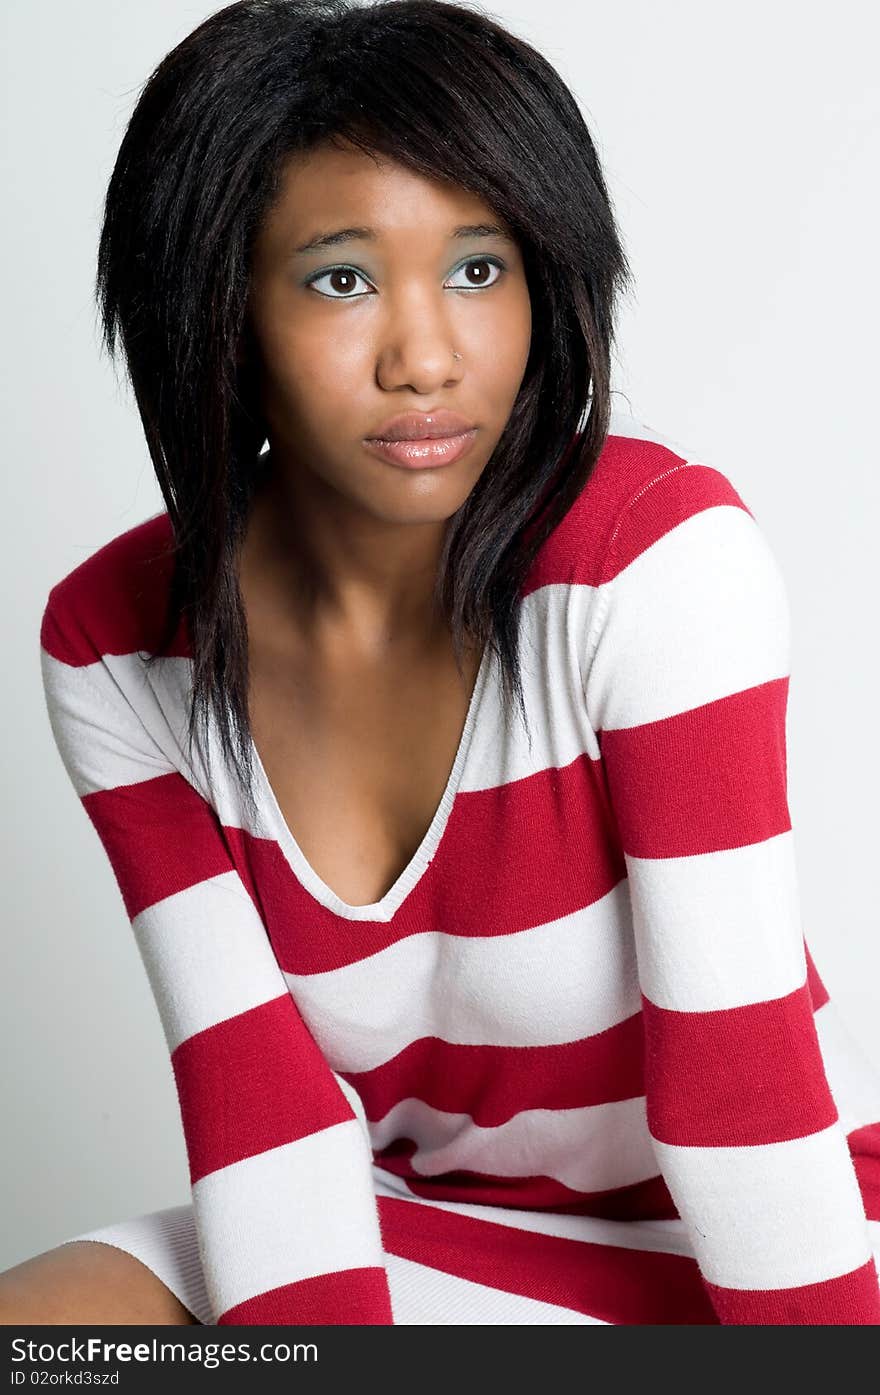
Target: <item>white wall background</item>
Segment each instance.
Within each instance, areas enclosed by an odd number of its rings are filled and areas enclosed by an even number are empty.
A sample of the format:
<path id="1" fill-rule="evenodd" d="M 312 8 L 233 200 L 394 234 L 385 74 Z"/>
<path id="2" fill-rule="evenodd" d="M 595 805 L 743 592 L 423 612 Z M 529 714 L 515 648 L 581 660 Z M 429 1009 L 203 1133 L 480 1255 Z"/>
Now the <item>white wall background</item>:
<path id="1" fill-rule="evenodd" d="M 826 985 L 869 1055 L 880 1068 L 880 903 L 874 881 L 880 742 L 876 720 L 880 479 L 876 423 L 880 295 L 877 169 L 880 165 L 880 10 L 868 0 L 753 0 L 707 5 L 700 0 L 543 1 L 540 5 L 497 0 L 490 13 L 540 48 L 576 91 L 600 152 L 637 280 L 636 296 L 623 309 L 615 384 L 638 416 L 732 478 L 773 545 L 788 580 L 795 633 L 789 708 L 789 779 L 806 936 Z M 189 1199 L 188 1173 L 171 1069 L 155 1007 L 108 861 L 68 782 L 52 742 L 38 675 L 38 624 L 50 586 L 104 542 L 163 507 L 131 397 L 99 353 L 92 287 L 101 201 L 126 120 L 153 65 L 219 3 L 6 0 L 2 15 L 3 102 L 2 189 L 4 498 L 2 518 L 7 676 L 3 704 L 5 965 L 2 984 L 4 1145 L 0 1162 L 1 1269 L 87 1228 Z"/>

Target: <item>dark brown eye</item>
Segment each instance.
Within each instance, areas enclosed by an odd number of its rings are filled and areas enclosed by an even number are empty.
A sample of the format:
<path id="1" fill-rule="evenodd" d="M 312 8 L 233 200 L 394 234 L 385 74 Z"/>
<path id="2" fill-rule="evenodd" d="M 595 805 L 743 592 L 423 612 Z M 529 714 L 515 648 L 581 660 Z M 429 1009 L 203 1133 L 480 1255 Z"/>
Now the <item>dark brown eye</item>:
<path id="1" fill-rule="evenodd" d="M 319 290 L 317 293 L 328 298 L 356 298 L 365 293 L 360 291 L 353 295 L 354 287 L 358 281 L 364 281 L 364 277 L 352 267 L 342 266 L 328 269 L 310 278 L 306 284 L 310 287 L 316 287 L 319 282 L 327 280 L 331 282 L 331 291 Z"/>
<path id="2" fill-rule="evenodd" d="M 333 289 L 345 293 L 351 291 L 357 278 L 354 273 L 347 269 L 337 269 L 329 273 Z"/>
<path id="3" fill-rule="evenodd" d="M 499 278 L 504 269 L 503 264 L 493 258 L 471 258 L 460 266 L 454 274 L 465 273 L 469 285 L 454 287 L 458 289 L 478 289 L 484 286 L 493 285 Z M 498 275 L 492 277 L 492 271 L 496 271 Z"/>

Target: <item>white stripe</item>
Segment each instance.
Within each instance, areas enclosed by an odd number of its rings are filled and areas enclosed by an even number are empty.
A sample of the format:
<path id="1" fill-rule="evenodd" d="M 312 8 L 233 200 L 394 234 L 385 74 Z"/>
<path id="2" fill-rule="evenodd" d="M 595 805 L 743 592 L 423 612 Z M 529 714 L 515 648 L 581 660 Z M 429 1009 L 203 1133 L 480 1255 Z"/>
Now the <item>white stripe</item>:
<path id="1" fill-rule="evenodd" d="M 351 1108 L 362 1130 L 370 1160 L 372 1162 L 372 1155 L 370 1139 L 369 1126 L 363 1102 L 355 1087 L 335 1071 L 331 1071 L 332 1075 Z"/>
<path id="2" fill-rule="evenodd" d="M 468 1115 L 442 1112 L 413 1097 L 398 1103 L 379 1123 L 370 1125 L 373 1148 L 377 1152 L 399 1137 L 413 1139 L 418 1147 L 409 1162 L 413 1172 L 427 1176 L 461 1169 L 505 1177 L 547 1176 L 576 1191 L 592 1192 L 630 1185 L 657 1176 L 658 1169 L 652 1141 L 647 1129 L 645 1096 L 582 1108 L 522 1110 L 504 1124 L 489 1128 L 477 1127 Z"/>
<path id="3" fill-rule="evenodd" d="M 589 907 L 543 925 L 505 934 L 470 936 L 431 931 L 409 935 L 355 962 L 320 973 L 283 975 L 314 1036 L 338 1071 L 368 1071 L 392 1059 L 413 1042 L 431 1036 L 456 1045 L 543 1046 L 574 1041 L 605 1031 L 641 1011 L 641 1007 L 625 880 L 606 895 Z"/>
<path id="4" fill-rule="evenodd" d="M 833 999 L 829 998 L 814 1014 L 820 1048 L 829 1085 L 837 1107 L 843 1129 L 848 1133 L 871 1124 L 880 1125 L 880 1074 L 841 1018 Z"/>
<path id="5" fill-rule="evenodd" d="M 790 830 L 753 844 L 689 856 L 648 859 L 626 856 L 634 928 L 643 993 L 658 1007 L 679 1011 L 721 1010 L 784 997 L 804 985 L 807 973 L 799 900 L 793 834 Z"/>
<path id="6" fill-rule="evenodd" d="M 170 1052 L 190 1036 L 279 997 L 286 987 L 263 923 L 237 872 L 230 871 L 207 879 L 159 901 L 134 917 L 132 927 L 162 1020 Z"/>
<path id="7" fill-rule="evenodd" d="M 76 793 L 81 797 L 95 792 L 148 780 L 168 773 L 173 768 L 166 757 L 145 731 L 138 714 L 121 695 L 111 673 L 102 661 L 80 667 L 61 663 L 41 648 L 40 659 L 48 714 L 58 750 Z"/>
<path id="8" fill-rule="evenodd" d="M 364 1266 L 382 1265 L 383 1261 L 370 1159 L 360 1121 L 351 1119 L 214 1171 L 192 1185 L 193 1205 L 201 1239 L 206 1285 L 218 1315 L 254 1296 L 300 1280 Z"/>
<path id="9" fill-rule="evenodd" d="M 520 609 L 520 654 L 523 694 L 531 736 L 531 744 L 516 706 L 509 714 L 504 708 L 500 683 L 486 684 L 460 787 L 461 792 L 494 788 L 551 768 L 566 767 L 586 753 L 596 762 L 601 752 L 587 716 L 581 673 L 583 638 L 588 632 L 596 602 L 596 589 L 586 584 L 548 583 L 524 596 Z M 548 684 L 548 673 L 556 677 Z"/>
<path id="10" fill-rule="evenodd" d="M 771 1144 L 730 1147 L 687 1147 L 654 1141 L 660 1165 L 679 1214 L 689 1226 L 702 1273 L 711 1283 L 738 1289 L 785 1288 L 820 1282 L 849 1273 L 866 1262 L 872 1253 L 863 1204 L 843 1131 L 838 1123 L 808 1136 Z"/>
<path id="11" fill-rule="evenodd" d="M 154 744 L 165 752 L 169 762 L 215 810 L 223 825 L 242 827 L 241 801 L 234 774 L 221 747 L 217 725 L 212 715 L 206 736 L 199 721 L 191 746 L 187 734 L 193 682 L 193 662 L 188 656 L 160 657 L 148 669 L 144 668 L 137 653 L 105 656 L 103 661 L 120 691 L 138 715 Z"/>
<path id="12" fill-rule="evenodd" d="M 719 505 L 706 508 L 680 522 L 633 559 L 607 586 L 608 610 L 588 675 L 586 702 L 593 730 L 623 728 L 662 719 L 790 674 L 790 616 L 786 585 L 779 563 L 753 517 L 737 505 Z"/>
<path id="13" fill-rule="evenodd" d="M 565 1306 L 548 1303 L 495 1288 L 404 1259 L 392 1254 L 386 1254 L 386 1266 L 394 1325 L 607 1325 L 603 1320 L 577 1312 Z"/>

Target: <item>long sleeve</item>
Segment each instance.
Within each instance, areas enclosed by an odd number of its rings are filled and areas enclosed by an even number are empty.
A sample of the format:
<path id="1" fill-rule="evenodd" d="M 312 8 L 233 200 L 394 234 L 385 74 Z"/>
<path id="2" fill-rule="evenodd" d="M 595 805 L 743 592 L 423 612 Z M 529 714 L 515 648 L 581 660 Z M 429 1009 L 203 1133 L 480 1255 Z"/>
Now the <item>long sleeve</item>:
<path id="1" fill-rule="evenodd" d="M 723 1324 L 879 1324 L 880 1292 L 861 1192 L 824 1067 L 810 998 L 787 789 L 786 726 L 790 652 L 790 613 L 784 577 L 757 523 L 725 476 L 707 465 L 677 464 L 636 493 L 618 514 L 598 590 L 596 618 L 584 647 L 584 689 L 589 719 L 598 739 L 610 808 L 624 852 L 643 1011 L 647 1121 L 659 1168 L 690 1238 L 714 1310 Z"/>
<path id="2" fill-rule="evenodd" d="M 292 998 L 255 902 L 232 861 L 217 814 L 161 750 L 99 653 L 90 662 L 70 660 L 82 641 L 71 629 L 66 606 L 54 605 L 52 592 L 45 610 L 40 634 L 43 684 L 51 727 L 62 761 L 110 860 L 159 1011 L 173 1067 L 188 1157 L 195 1222 L 207 1288 L 216 1324 L 392 1324 L 365 1118 L 353 1089 L 327 1065 Z"/>

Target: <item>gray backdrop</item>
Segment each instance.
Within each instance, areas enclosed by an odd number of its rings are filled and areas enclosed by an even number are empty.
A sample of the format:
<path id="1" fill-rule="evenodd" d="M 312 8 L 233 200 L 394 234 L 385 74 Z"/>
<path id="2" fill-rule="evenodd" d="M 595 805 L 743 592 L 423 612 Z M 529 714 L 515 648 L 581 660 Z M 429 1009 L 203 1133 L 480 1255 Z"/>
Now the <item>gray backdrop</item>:
<path id="1" fill-rule="evenodd" d="M 574 88 L 598 146 L 639 285 L 623 309 L 615 383 L 636 415 L 730 476 L 765 531 L 786 573 L 793 612 L 794 650 L 789 707 L 789 778 L 805 933 L 825 983 L 861 1043 L 880 1069 L 880 910 L 873 891 L 880 747 L 876 726 L 879 474 L 877 441 L 878 197 L 880 98 L 876 76 L 880 11 L 867 1 L 706 4 L 701 0 L 518 3 L 496 0 L 490 13 L 539 47 Z M 43 705 L 38 658 L 39 619 L 50 587 L 97 547 L 162 507 L 130 393 L 99 355 L 92 282 L 101 201 L 126 120 L 154 64 L 219 3 L 5 0 L 2 18 L 4 116 L 2 188 L 4 459 L 3 561 L 6 616 L 4 887 L 2 1237 L 0 1269 L 88 1228 L 190 1199 L 185 1151 L 164 1037 L 109 863 L 59 761 Z"/>

